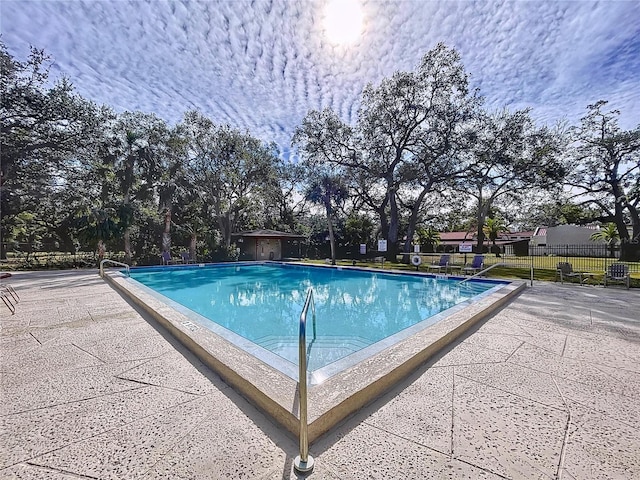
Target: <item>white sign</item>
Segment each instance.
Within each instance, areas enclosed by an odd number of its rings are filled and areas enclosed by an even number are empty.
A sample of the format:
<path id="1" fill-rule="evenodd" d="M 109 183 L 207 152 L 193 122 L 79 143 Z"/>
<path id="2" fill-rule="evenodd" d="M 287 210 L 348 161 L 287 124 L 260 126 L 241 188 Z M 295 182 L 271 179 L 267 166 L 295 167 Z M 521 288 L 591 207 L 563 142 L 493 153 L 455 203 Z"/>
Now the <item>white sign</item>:
<path id="1" fill-rule="evenodd" d="M 418 244 L 414 245 L 414 253 L 420 253 L 420 246 L 421 245 Z"/>
<path id="2" fill-rule="evenodd" d="M 366 254 L 366 244 L 360 244 L 360 254 Z"/>
<path id="3" fill-rule="evenodd" d="M 473 245 L 469 244 L 460 244 L 459 247 L 459 252 L 462 253 L 471 253 L 473 250 Z"/>
<path id="4" fill-rule="evenodd" d="M 380 239 L 382 240 L 378 240 L 378 251 L 381 252 L 386 252 L 387 250 L 387 240 L 385 239 Z"/>

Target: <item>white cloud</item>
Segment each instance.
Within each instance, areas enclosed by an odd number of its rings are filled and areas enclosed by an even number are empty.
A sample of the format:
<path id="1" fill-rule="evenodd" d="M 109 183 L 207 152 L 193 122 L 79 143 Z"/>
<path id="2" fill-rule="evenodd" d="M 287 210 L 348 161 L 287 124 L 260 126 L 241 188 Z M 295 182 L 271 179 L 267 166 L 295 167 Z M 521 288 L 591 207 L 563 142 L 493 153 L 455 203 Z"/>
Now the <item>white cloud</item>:
<path id="1" fill-rule="evenodd" d="M 68 75 L 83 95 L 116 108 L 154 112 L 172 123 L 180 120 L 184 111 L 197 107 L 216 121 L 248 130 L 267 141 L 275 140 L 286 151 L 293 131 L 309 109 L 333 108 L 346 120 L 355 122 L 360 91 L 368 82 L 376 83 L 397 70 L 412 70 L 426 52 L 441 40 L 459 50 L 468 71 L 491 107 L 533 108 L 533 114 L 542 121 L 551 122 L 566 117 L 575 122 L 585 111 L 586 105 L 603 98 L 622 111 L 622 123 L 627 129 L 636 126 L 640 115 L 640 93 L 636 83 L 640 73 L 640 5 L 636 2 L 489 1 L 485 2 L 363 1 L 364 29 L 359 42 L 348 47 L 336 47 L 323 38 L 322 11 L 324 0 L 186 1 L 92 1 L 4 0 L 0 5 L 3 40 L 14 55 L 24 59 L 30 44 L 46 50 L 55 60 L 54 75 Z"/>

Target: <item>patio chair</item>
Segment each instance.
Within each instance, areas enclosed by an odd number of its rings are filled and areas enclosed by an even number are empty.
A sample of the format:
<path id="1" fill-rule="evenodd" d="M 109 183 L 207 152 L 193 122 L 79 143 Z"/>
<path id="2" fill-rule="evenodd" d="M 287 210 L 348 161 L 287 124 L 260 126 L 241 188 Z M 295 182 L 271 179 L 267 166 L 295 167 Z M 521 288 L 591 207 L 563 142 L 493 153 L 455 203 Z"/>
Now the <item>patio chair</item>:
<path id="1" fill-rule="evenodd" d="M 443 268 L 445 273 L 446 273 L 449 265 L 450 255 L 446 254 L 441 256 L 438 263 L 434 262 L 432 264 L 428 265 L 427 266 L 428 270 L 436 270 L 439 272 L 441 272 Z"/>
<path id="2" fill-rule="evenodd" d="M 571 263 L 567 262 L 558 262 L 556 271 L 555 280 L 556 282 L 559 276 L 561 283 L 566 279 L 577 277 L 582 285 L 583 284 L 594 275 L 587 272 L 574 271 Z"/>
<path id="3" fill-rule="evenodd" d="M 175 263 L 174 262 L 169 251 L 163 251 L 161 255 L 162 263 L 163 265 L 167 265 Z"/>
<path id="4" fill-rule="evenodd" d="M 624 283 L 627 289 L 631 288 L 630 287 L 630 276 L 629 269 L 628 265 L 619 263 L 615 263 L 610 265 L 605 273 L 603 281 L 606 288 L 609 283 L 614 282 Z"/>
<path id="5" fill-rule="evenodd" d="M 471 263 L 465 265 L 462 269 L 462 273 L 466 274 L 468 273 L 472 275 L 484 269 L 484 255 L 475 255 Z"/>
<path id="6" fill-rule="evenodd" d="M 181 254 L 182 263 L 187 264 L 196 262 L 195 259 L 192 259 L 190 253 L 191 252 L 185 251 L 183 252 L 181 252 L 180 256 Z"/>

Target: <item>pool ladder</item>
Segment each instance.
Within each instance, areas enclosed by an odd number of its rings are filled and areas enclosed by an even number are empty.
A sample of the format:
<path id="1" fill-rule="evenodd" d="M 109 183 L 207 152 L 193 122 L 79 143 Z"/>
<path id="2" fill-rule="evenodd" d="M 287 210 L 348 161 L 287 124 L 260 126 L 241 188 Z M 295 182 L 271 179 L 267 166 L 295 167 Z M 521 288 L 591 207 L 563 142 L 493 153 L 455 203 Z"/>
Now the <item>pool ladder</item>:
<path id="1" fill-rule="evenodd" d="M 116 265 L 126 267 L 127 276 L 130 276 L 130 267 L 128 264 L 116 261 L 109 259 L 105 259 L 100 262 L 99 275 L 104 278 L 104 264 L 107 263 L 115 264 Z"/>
<path id="2" fill-rule="evenodd" d="M 300 426 L 299 437 L 300 453 L 294 460 L 294 469 L 302 473 L 311 471 L 314 466 L 314 459 L 308 452 L 308 435 L 307 412 L 307 362 L 306 331 L 307 315 L 310 307 L 312 314 L 312 321 L 315 339 L 315 324 L 316 314 L 312 288 L 309 288 L 299 322 L 299 410 Z"/>

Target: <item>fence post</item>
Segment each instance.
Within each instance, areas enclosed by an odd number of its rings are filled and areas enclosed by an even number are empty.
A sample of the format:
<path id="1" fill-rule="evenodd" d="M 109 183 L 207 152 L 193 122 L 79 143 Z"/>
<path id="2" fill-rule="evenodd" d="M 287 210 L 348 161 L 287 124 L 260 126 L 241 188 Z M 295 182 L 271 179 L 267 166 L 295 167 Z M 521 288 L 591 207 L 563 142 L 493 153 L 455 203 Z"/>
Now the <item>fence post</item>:
<path id="1" fill-rule="evenodd" d="M 535 257 L 531 256 L 531 270 L 530 274 L 531 276 L 530 281 L 530 285 L 533 286 L 534 274 L 534 258 Z"/>

